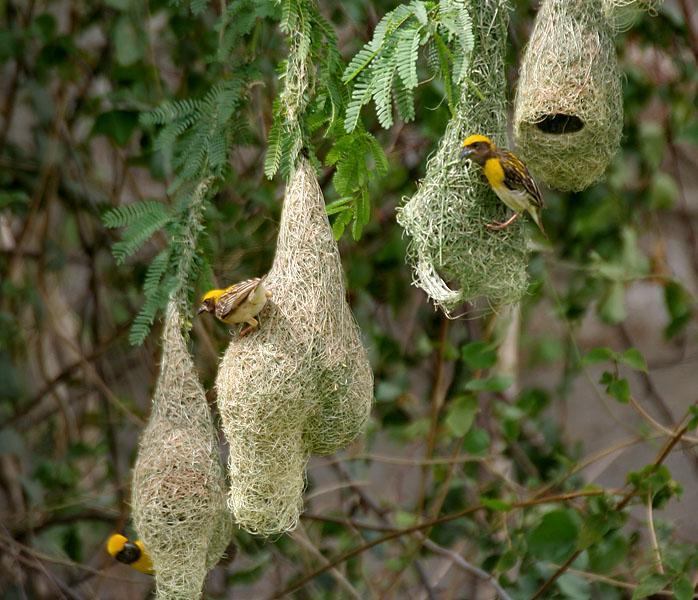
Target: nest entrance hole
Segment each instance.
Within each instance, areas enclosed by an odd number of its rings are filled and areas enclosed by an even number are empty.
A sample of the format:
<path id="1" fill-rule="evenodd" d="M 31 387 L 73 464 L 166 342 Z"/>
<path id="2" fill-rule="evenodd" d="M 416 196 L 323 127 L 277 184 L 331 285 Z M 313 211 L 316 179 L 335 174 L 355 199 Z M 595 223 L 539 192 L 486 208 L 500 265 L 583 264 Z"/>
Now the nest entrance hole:
<path id="1" fill-rule="evenodd" d="M 547 114 L 541 121 L 536 123 L 537 128 L 546 133 L 560 135 L 574 133 L 582 130 L 585 125 L 584 121 L 575 115 L 570 115 L 562 113 Z"/>

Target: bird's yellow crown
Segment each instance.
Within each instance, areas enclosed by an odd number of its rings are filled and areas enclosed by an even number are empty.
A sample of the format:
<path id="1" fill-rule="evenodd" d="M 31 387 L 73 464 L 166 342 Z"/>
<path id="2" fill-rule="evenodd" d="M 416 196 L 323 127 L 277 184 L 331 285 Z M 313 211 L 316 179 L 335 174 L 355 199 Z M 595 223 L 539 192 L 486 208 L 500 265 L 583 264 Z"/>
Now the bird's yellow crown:
<path id="1" fill-rule="evenodd" d="M 126 537 L 120 534 L 113 534 L 108 538 L 107 543 L 107 550 L 110 555 L 115 556 L 124 549 L 124 545 L 129 541 Z"/>
<path id="2" fill-rule="evenodd" d="M 486 136 L 478 134 L 474 134 L 467 137 L 463 142 L 463 147 L 469 146 L 477 142 L 483 142 L 491 146 L 495 146 L 491 139 Z"/>
<path id="3" fill-rule="evenodd" d="M 207 291 L 201 299 L 201 302 L 205 302 L 206 300 L 213 299 L 217 301 L 222 294 L 223 294 L 225 290 L 217 289 Z"/>

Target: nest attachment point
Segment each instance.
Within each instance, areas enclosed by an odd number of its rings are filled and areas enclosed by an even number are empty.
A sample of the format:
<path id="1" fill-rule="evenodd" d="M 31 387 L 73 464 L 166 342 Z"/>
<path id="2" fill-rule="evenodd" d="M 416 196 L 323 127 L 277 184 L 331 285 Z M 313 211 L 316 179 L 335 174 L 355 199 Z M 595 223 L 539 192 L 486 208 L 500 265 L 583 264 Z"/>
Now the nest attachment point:
<path id="1" fill-rule="evenodd" d="M 579 191 L 596 182 L 603 174 L 619 147 L 623 120 L 621 87 L 613 36 L 613 28 L 607 17 L 611 0 L 546 0 L 541 6 L 521 66 L 515 104 L 514 127 L 518 152 L 535 177 L 553 188 L 565 191 Z"/>
<path id="2" fill-rule="evenodd" d="M 448 316 L 464 302 L 483 297 L 493 306 L 516 302 L 524 294 L 527 284 L 527 256 L 525 227 L 521 218 L 502 231 L 491 231 L 485 226 L 495 221 L 503 221 L 509 214 L 508 209 L 489 188 L 479 166 L 459 160 L 462 142 L 469 134 L 478 133 L 490 136 L 499 145 L 506 146 L 506 129 L 505 60 L 509 5 L 504 0 L 474 0 L 471 5 L 474 18 L 475 47 L 467 78 L 462 90 L 456 113 L 449 123 L 436 152 L 428 161 L 426 174 L 414 196 L 398 209 L 397 219 L 409 238 L 408 261 L 413 265 L 415 281 Z"/>
<path id="3" fill-rule="evenodd" d="M 206 573 L 219 561 L 232 536 L 232 518 L 226 507 L 224 470 L 220 460 L 218 440 L 203 389 L 198 379 L 181 330 L 182 318 L 176 302 L 171 300 L 167 311 L 163 335 L 163 350 L 160 374 L 156 386 L 150 420 L 142 435 L 133 475 L 132 499 L 135 528 L 152 558 L 156 578 L 157 598 L 164 600 L 190 600 L 200 597 Z"/>
<path id="4" fill-rule="evenodd" d="M 251 533 L 274 535 L 295 529 L 302 507 L 302 495 L 305 484 L 305 466 L 311 453 L 332 453 L 352 441 L 361 431 L 369 415 L 373 394 L 373 376 L 358 329 L 346 300 L 340 256 L 326 215 L 324 199 L 314 172 L 304 159 L 290 177 L 283 208 L 274 263 L 264 283 L 272 295 L 259 317 L 261 326 L 247 337 L 233 337 L 222 360 L 217 378 L 218 404 L 225 434 L 230 446 L 229 467 L 230 481 L 229 505 L 238 524 Z"/>

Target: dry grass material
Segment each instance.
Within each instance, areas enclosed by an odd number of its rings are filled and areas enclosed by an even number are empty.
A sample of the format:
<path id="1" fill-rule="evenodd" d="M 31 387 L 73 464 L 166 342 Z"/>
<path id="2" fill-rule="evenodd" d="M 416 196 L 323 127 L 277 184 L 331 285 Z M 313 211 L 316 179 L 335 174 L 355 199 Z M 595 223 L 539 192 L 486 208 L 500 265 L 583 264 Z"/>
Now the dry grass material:
<path id="1" fill-rule="evenodd" d="M 541 6 L 522 62 L 515 104 L 514 128 L 518 152 L 536 177 L 552 188 L 567 191 L 580 191 L 600 179 L 619 147 L 623 121 L 621 84 L 613 37 L 614 30 L 606 12 L 611 3 L 604 0 L 546 0 Z"/>
<path id="2" fill-rule="evenodd" d="M 295 529 L 302 509 L 302 495 L 305 485 L 305 466 L 311 453 L 328 454 L 345 446 L 360 433 L 369 415 L 373 392 L 373 377 L 359 331 L 347 302 L 339 253 L 326 215 L 324 199 L 312 168 L 303 159 L 289 180 L 282 214 L 275 258 L 265 283 L 272 296 L 259 316 L 262 326 L 247 337 L 233 337 L 222 360 L 217 378 L 218 404 L 226 437 L 230 445 L 229 468 L 231 484 L 228 502 L 238 524 L 251 533 L 274 535 Z"/>
<path id="3" fill-rule="evenodd" d="M 176 303 L 172 300 L 168 307 L 163 335 L 163 350 L 160 374 L 156 386 L 150 419 L 141 437 L 132 483 L 132 502 L 135 528 L 153 560 L 158 598 L 164 600 L 195 599 L 200 597 L 206 574 L 220 559 L 232 536 L 232 517 L 226 508 L 224 471 L 220 460 L 218 440 L 203 389 L 198 379 L 182 333 L 182 318 Z"/>
<path id="4" fill-rule="evenodd" d="M 502 221 L 509 215 L 508 210 L 489 188 L 479 167 L 459 159 L 462 141 L 470 134 L 477 133 L 488 135 L 499 145 L 506 146 L 506 102 L 505 61 L 509 4 L 502 0 L 475 0 L 471 3 L 474 22 L 475 47 L 468 75 L 469 83 L 464 83 L 456 113 L 448 125 L 436 152 L 428 161 L 426 174 L 414 196 L 398 209 L 397 218 L 409 238 L 408 259 L 414 270 L 414 281 L 449 317 L 463 302 L 485 297 L 491 306 L 517 302 L 524 293 L 527 285 L 526 267 L 528 258 L 523 218 L 502 231 L 491 231 L 485 226 L 494 221 Z"/>

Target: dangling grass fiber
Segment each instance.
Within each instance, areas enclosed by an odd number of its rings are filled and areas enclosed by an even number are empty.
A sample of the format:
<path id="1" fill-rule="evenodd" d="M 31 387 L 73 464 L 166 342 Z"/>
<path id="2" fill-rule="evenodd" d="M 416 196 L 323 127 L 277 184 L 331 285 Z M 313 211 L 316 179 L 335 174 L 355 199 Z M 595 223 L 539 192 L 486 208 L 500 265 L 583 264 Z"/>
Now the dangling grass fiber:
<path id="1" fill-rule="evenodd" d="M 173 299 L 168 306 L 163 334 L 163 349 L 160 374 L 156 385 L 150 419 L 141 437 L 132 483 L 132 502 L 135 527 L 153 561 L 158 600 L 192 600 L 200 597 L 206 573 L 219 561 L 232 536 L 232 518 L 226 507 L 224 471 L 220 460 L 218 440 L 202 386 L 199 382 L 182 333 L 182 319 L 177 303 Z"/>
<path id="2" fill-rule="evenodd" d="M 369 415 L 373 392 L 373 377 L 357 326 L 346 301 L 341 262 L 326 213 L 324 200 L 314 171 L 303 158 L 290 178 L 283 207 L 275 258 L 264 284 L 272 295 L 259 317 L 262 326 L 244 338 L 233 337 L 221 363 L 217 379 L 218 403 L 225 434 L 230 446 L 229 465 L 230 481 L 229 505 L 238 524 L 253 534 L 274 535 L 295 529 L 302 507 L 302 494 L 305 484 L 305 466 L 311 453 L 331 453 L 346 445 L 360 433 Z"/>
<path id="3" fill-rule="evenodd" d="M 655 15 L 657 11 L 657 7 L 661 4 L 663 0 L 603 0 L 604 11 L 615 32 L 628 30 L 638 18 L 644 13 Z"/>
<path id="4" fill-rule="evenodd" d="M 545 0 L 540 8 L 521 66 L 515 104 L 514 128 L 518 152 L 534 175 L 552 188 L 565 191 L 579 191 L 596 182 L 603 174 L 619 147 L 623 121 L 621 86 L 611 24 L 604 14 L 604 0 Z"/>
<path id="5" fill-rule="evenodd" d="M 455 116 L 450 120 L 436 153 L 428 160 L 426 174 L 414 196 L 398 210 L 397 219 L 409 238 L 408 259 L 413 266 L 415 281 L 448 316 L 463 302 L 484 296 L 494 306 L 518 301 L 524 293 L 527 283 L 527 254 L 523 220 L 519 219 L 506 229 L 492 232 L 485 225 L 506 219 L 509 211 L 488 187 L 479 166 L 459 160 L 462 142 L 468 134 L 479 133 L 492 137 L 497 144 L 506 146 L 506 133 L 505 59 L 509 4 L 502 0 L 473 0 L 475 46 L 467 80 L 463 85 Z"/>

